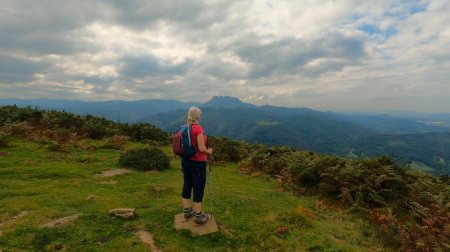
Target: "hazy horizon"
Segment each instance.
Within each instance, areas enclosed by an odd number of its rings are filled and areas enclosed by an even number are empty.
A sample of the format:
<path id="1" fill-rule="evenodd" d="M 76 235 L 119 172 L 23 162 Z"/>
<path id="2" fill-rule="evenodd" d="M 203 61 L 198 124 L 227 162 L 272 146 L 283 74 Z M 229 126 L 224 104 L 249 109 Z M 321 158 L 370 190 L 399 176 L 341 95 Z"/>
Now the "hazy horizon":
<path id="1" fill-rule="evenodd" d="M 205 102 L 215 95 L 236 97 L 251 104 L 290 107 L 306 107 L 321 111 L 354 112 L 371 112 L 394 111 L 436 113 L 450 113 L 450 2 L 445 0 L 389 1 L 275 1 L 269 0 L 247 1 L 202 0 L 176 1 L 151 1 L 135 0 L 126 2 L 99 0 L 86 2 L 72 1 L 55 1 L 0 0 L 0 30 L 3 35 L 0 41 L 0 99 L 12 98 L 29 99 L 43 98 L 85 100 L 90 101 L 115 100 L 167 99 L 183 101 Z"/>
<path id="2" fill-rule="evenodd" d="M 410 110 L 353 110 L 323 109 L 311 107 L 307 107 L 283 106 L 278 107 L 295 108 L 306 108 L 324 112 L 333 112 L 347 114 L 377 115 L 383 114 L 397 116 L 406 116 L 404 115 L 416 116 L 419 114 L 450 114 L 450 112 L 436 111 L 438 112 L 426 112 Z M 50 98 L 46 97 L 25 99 L 14 97 L 12 98 L 0 98 L 0 101 L 5 100 L 12 100 L 16 99 L 25 101 L 40 100 L 65 100 L 69 101 L 92 102 L 98 102 L 119 101 L 132 102 L 150 100 L 169 100 L 180 101 L 176 99 L 155 99 L 151 98 L 147 99 L 127 100 L 118 99 L 106 100 L 86 100 L 80 99 Z M 187 103 L 204 103 L 208 101 L 214 97 L 211 97 L 207 100 L 202 102 L 198 101 L 181 101 Z M 266 105 L 273 106 L 279 106 L 272 104 L 254 104 L 250 102 L 248 103 L 257 106 L 262 106 Z M 236 97 L 232 97 L 232 98 L 240 99 Z"/>

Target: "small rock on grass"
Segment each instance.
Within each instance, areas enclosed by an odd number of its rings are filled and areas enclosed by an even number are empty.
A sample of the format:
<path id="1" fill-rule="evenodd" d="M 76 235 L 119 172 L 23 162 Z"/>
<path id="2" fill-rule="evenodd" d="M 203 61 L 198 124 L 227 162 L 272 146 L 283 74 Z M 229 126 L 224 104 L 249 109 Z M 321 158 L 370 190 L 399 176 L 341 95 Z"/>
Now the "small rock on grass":
<path id="1" fill-rule="evenodd" d="M 127 169 L 115 169 L 111 170 L 107 170 L 100 173 L 95 176 L 108 177 L 112 177 L 117 175 L 121 175 L 131 173 L 131 171 Z"/>
<path id="2" fill-rule="evenodd" d="M 65 217 L 57 219 L 40 226 L 41 228 L 45 227 L 50 228 L 52 228 L 56 226 L 64 225 L 72 223 L 79 218 L 80 214 L 76 214 L 74 215 Z"/>
<path id="3" fill-rule="evenodd" d="M 98 197 L 94 195 L 89 195 L 86 199 L 87 201 L 91 201 L 96 199 Z"/>
<path id="4" fill-rule="evenodd" d="M 110 215 L 112 215 L 126 219 L 130 219 L 130 218 L 134 217 L 134 213 L 135 209 L 133 208 L 120 208 L 116 209 L 111 209 L 109 212 Z"/>

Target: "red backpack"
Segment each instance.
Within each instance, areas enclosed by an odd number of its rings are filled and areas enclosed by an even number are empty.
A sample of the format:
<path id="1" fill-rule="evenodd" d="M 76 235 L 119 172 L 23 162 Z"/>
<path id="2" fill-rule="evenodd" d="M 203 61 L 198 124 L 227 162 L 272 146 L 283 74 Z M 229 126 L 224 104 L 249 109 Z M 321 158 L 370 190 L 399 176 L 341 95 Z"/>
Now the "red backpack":
<path id="1" fill-rule="evenodd" d="M 191 157 L 195 155 L 197 151 L 195 147 L 193 145 L 191 141 L 191 135 L 192 127 L 189 123 L 185 125 L 181 126 L 178 131 L 174 133 L 172 137 L 173 149 L 174 154 L 175 154 L 183 158 L 187 158 Z"/>

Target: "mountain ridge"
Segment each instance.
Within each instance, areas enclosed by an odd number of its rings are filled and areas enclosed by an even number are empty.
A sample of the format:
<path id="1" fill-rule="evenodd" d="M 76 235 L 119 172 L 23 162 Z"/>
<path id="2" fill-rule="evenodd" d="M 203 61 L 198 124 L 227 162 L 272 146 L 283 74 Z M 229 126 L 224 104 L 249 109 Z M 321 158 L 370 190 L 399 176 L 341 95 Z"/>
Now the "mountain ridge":
<path id="1" fill-rule="evenodd" d="M 199 106 L 205 112 L 202 122 L 208 134 L 253 142 L 259 142 L 271 145 L 287 145 L 300 149 L 309 149 L 323 153 L 332 153 L 344 156 L 363 157 L 373 155 L 389 155 L 396 159 L 400 157 L 410 158 L 430 166 L 435 166 L 438 172 L 450 170 L 450 157 L 441 154 L 444 148 L 440 145 L 432 145 L 426 138 L 438 139 L 431 135 L 422 135 L 432 133 L 442 133 L 442 139 L 447 139 L 446 132 L 450 131 L 448 127 L 430 125 L 406 118 L 398 118 L 388 115 L 349 115 L 332 112 L 317 111 L 309 108 L 291 108 L 266 105 L 259 106 L 243 102 L 236 98 L 227 96 L 216 96 L 203 103 L 187 102 L 153 99 L 148 100 L 128 101 L 117 100 L 92 102 L 74 100 L 50 99 L 22 100 L 18 99 L 0 100 L 0 105 L 16 103 L 20 106 L 36 106 L 46 109 L 63 110 L 77 114 L 88 114 L 99 115 L 111 120 L 130 123 L 147 122 L 172 132 L 185 122 L 187 109 L 191 106 Z M 441 165 L 436 163 L 433 156 L 441 157 L 448 163 Z M 423 144 L 430 145 L 428 150 L 422 149 Z M 415 149 L 425 150 L 419 154 Z M 397 137 L 407 134 L 403 139 Z M 403 145 L 394 145 L 400 141 Z M 369 151 L 363 151 L 368 148 L 374 148 Z"/>
<path id="2" fill-rule="evenodd" d="M 178 109 L 187 109 L 191 106 L 240 108 L 238 107 L 257 108 L 270 112 L 275 112 L 287 116 L 294 116 L 302 114 L 318 114 L 334 116 L 351 121 L 361 121 L 361 117 L 371 118 L 372 120 L 377 117 L 378 123 L 386 123 L 382 116 L 388 116 L 393 119 L 406 119 L 410 125 L 416 123 L 429 126 L 429 128 L 422 128 L 421 132 L 429 132 L 444 131 L 450 128 L 450 113 L 433 113 L 429 114 L 419 113 L 410 113 L 404 116 L 400 115 L 397 116 L 389 115 L 365 113 L 340 113 L 329 111 L 320 111 L 305 107 L 287 107 L 268 105 L 256 105 L 243 102 L 237 98 L 229 96 L 214 96 L 206 102 L 183 102 L 172 99 L 143 99 L 130 101 L 126 100 L 86 101 L 71 99 L 54 99 L 50 98 L 26 99 L 13 98 L 9 99 L 0 99 L 0 105 L 12 105 L 37 107 L 44 109 L 49 109 L 64 110 L 78 114 L 89 114 L 102 116 L 115 121 L 121 121 L 131 123 L 137 122 L 151 115 L 170 111 Z M 386 130 L 379 133 L 400 133 L 398 132 Z M 413 133 L 411 132 L 399 132 L 402 133 Z"/>

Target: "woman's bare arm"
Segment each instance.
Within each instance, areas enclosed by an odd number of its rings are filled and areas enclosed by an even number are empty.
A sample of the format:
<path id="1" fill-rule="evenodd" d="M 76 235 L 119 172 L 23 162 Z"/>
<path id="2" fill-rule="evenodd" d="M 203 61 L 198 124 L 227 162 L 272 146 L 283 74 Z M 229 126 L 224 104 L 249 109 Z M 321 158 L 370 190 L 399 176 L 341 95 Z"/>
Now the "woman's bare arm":
<path id="1" fill-rule="evenodd" d="M 206 148 L 205 143 L 205 139 L 203 134 L 201 134 L 197 136 L 197 144 L 198 150 L 202 153 L 206 154 L 211 155 L 213 151 L 212 148 Z"/>

